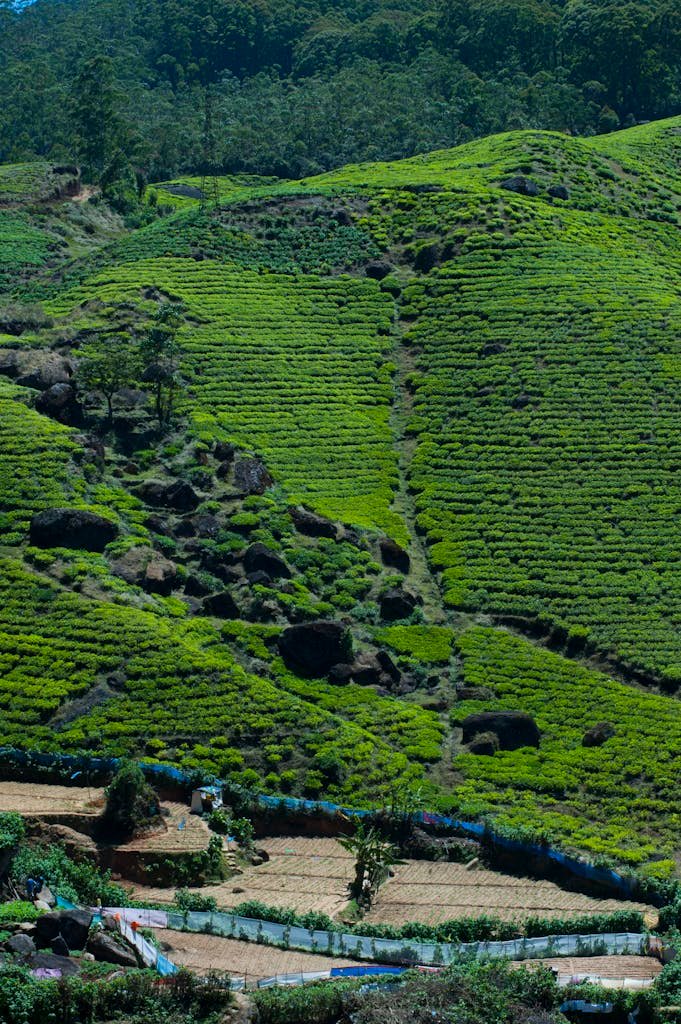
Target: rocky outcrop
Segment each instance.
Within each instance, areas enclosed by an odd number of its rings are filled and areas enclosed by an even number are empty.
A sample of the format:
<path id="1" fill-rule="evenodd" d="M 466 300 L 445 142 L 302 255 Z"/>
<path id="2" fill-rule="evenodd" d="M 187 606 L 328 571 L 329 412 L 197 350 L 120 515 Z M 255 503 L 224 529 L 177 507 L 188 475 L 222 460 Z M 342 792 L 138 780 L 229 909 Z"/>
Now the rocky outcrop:
<path id="1" fill-rule="evenodd" d="M 266 573 L 270 579 L 290 579 L 292 574 L 290 569 L 284 560 L 277 554 L 260 541 L 249 546 L 243 556 L 243 564 L 248 574 L 259 572 Z"/>
<path id="2" fill-rule="evenodd" d="M 94 931 L 87 942 L 87 951 L 94 955 L 96 961 L 114 964 L 118 966 L 134 968 L 138 966 L 137 958 L 131 948 L 117 941 L 112 934 L 104 931 Z"/>
<path id="3" fill-rule="evenodd" d="M 499 738 L 495 733 L 491 732 L 477 733 L 468 745 L 468 751 L 473 754 L 480 755 L 491 756 L 499 750 Z"/>
<path id="4" fill-rule="evenodd" d="M 500 183 L 500 187 L 505 190 L 521 195 L 532 197 L 538 196 L 541 190 L 538 184 L 529 178 L 519 175 L 506 179 Z"/>
<path id="5" fill-rule="evenodd" d="M 32 518 L 30 526 L 30 536 L 31 544 L 45 548 L 63 547 L 100 552 L 118 536 L 118 528 L 116 524 L 101 516 L 85 510 L 64 508 L 52 508 L 36 514 Z"/>
<path id="6" fill-rule="evenodd" d="M 372 261 L 366 265 L 365 271 L 366 277 L 374 280 L 381 281 L 391 274 L 394 269 L 391 264 L 386 261 Z"/>
<path id="7" fill-rule="evenodd" d="M 596 724 L 585 733 L 582 740 L 582 747 L 599 747 L 616 735 L 616 730 L 613 724 L 606 721 L 596 723 Z"/>
<path id="8" fill-rule="evenodd" d="M 36 947 L 32 938 L 25 934 L 19 933 L 10 937 L 5 943 L 6 950 L 17 956 L 24 957 L 32 955 L 36 952 Z"/>
<path id="9" fill-rule="evenodd" d="M 289 514 L 297 531 L 307 536 L 337 538 L 338 532 L 337 524 L 301 506 L 289 508 Z"/>
<path id="10" fill-rule="evenodd" d="M 400 588 L 394 588 L 387 591 L 380 599 L 380 612 L 381 618 L 385 621 L 394 621 L 409 618 L 415 609 L 419 602 L 417 597 L 411 593 Z"/>
<path id="11" fill-rule="evenodd" d="M 35 408 L 39 413 L 47 416 L 56 421 L 69 426 L 80 426 L 83 421 L 83 410 L 77 399 L 76 391 L 69 383 L 56 383 L 36 397 Z"/>
<path id="12" fill-rule="evenodd" d="M 133 490 L 134 494 L 147 504 L 156 507 L 168 507 L 180 512 L 190 512 L 195 510 L 200 503 L 200 499 L 190 484 L 185 481 L 177 480 L 171 482 L 155 481 L 151 480 L 142 484 Z"/>
<path id="13" fill-rule="evenodd" d="M 201 607 L 202 613 L 211 616 L 229 619 L 240 618 L 240 612 L 238 607 L 232 596 L 229 592 L 225 591 L 208 596 L 202 603 Z"/>
<path id="14" fill-rule="evenodd" d="M 9 349 L 0 351 L 0 374 L 10 377 L 19 385 L 43 391 L 59 383 L 69 383 L 74 367 L 70 360 L 48 350 L 26 351 Z"/>
<path id="15" fill-rule="evenodd" d="M 468 744 L 481 734 L 492 733 L 497 737 L 500 750 L 513 750 L 525 747 L 538 747 L 540 740 L 540 732 L 533 718 L 525 712 L 512 710 L 508 711 L 480 712 L 473 714 L 464 719 L 462 723 L 463 735 L 463 743 Z"/>
<path id="16" fill-rule="evenodd" d="M 297 673 L 313 677 L 323 676 L 337 663 L 346 663 L 351 652 L 351 639 L 348 629 L 341 624 L 327 621 L 318 621 L 290 626 L 284 630 L 279 639 L 279 650 L 287 666 Z"/>
<path id="17" fill-rule="evenodd" d="M 240 458 L 235 461 L 234 474 L 234 488 L 243 495 L 257 494 L 261 495 L 273 484 L 273 480 L 263 462 L 257 458 Z"/>
<path id="18" fill-rule="evenodd" d="M 410 557 L 406 550 L 390 537 L 383 537 L 379 542 L 380 553 L 382 561 L 385 566 L 392 567 L 397 569 L 404 574 L 408 574 L 410 570 Z"/>
<path id="19" fill-rule="evenodd" d="M 566 186 L 559 184 L 553 185 L 548 189 L 548 194 L 552 197 L 566 202 L 569 199 L 570 195 L 569 191 Z"/>
<path id="20" fill-rule="evenodd" d="M 70 950 L 82 950 L 86 944 L 93 915 L 88 911 L 81 909 L 67 909 L 42 915 L 36 922 L 36 943 L 38 947 L 47 947 L 60 935 Z"/>
<path id="21" fill-rule="evenodd" d="M 177 565 L 149 547 L 138 546 L 130 549 L 112 564 L 113 572 L 128 583 L 140 586 L 151 593 L 156 593 L 168 596 L 177 582 Z"/>

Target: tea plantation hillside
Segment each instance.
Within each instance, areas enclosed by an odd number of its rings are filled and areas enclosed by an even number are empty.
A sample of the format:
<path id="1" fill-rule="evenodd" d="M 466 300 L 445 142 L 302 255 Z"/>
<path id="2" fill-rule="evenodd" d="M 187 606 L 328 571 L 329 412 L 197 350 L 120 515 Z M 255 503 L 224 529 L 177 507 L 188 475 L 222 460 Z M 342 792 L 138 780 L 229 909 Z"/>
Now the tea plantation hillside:
<path id="1" fill-rule="evenodd" d="M 358 805 L 389 800 L 396 789 L 435 806 L 535 834 L 663 876 L 676 870 L 681 823 L 673 766 L 681 751 L 676 690 L 681 682 L 681 485 L 681 355 L 681 118 L 588 139 L 531 131 L 513 132 L 395 163 L 354 165 L 296 182 L 249 178 L 218 179 L 219 206 L 201 198 L 201 180 L 188 178 L 147 188 L 146 205 L 125 221 L 96 196 L 81 204 L 37 192 L 41 164 L 1 169 L 0 203 L 0 453 L 0 742 L 28 748 L 109 751 L 197 767 L 266 792 L 337 798 Z M 155 419 L 153 397 L 164 367 L 153 363 L 111 389 L 83 371 L 105 353 L 134 351 L 161 330 L 177 345 L 172 415 Z M 537 739 L 515 750 L 493 731 L 511 710 L 533 719 Z M 490 712 L 491 730 L 470 731 L 478 713 Z M 99 534 L 95 544 L 84 541 L 83 522 Z M 178 310 L 176 328 L 162 327 L 169 310 Z"/>

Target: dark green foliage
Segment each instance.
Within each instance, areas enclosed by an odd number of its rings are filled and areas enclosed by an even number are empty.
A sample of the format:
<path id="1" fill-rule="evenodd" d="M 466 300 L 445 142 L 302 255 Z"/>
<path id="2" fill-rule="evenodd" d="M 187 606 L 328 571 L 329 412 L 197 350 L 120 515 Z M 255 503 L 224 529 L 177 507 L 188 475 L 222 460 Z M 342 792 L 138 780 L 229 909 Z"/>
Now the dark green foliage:
<path id="1" fill-rule="evenodd" d="M 23 818 L 18 813 L 10 812 L 4 812 L 0 814 L 0 852 L 13 849 L 23 838 L 25 834 L 25 826 Z"/>
<path id="2" fill-rule="evenodd" d="M 565 918 L 553 917 L 549 918 L 529 917 L 520 922 L 499 919 L 493 916 L 463 917 L 435 925 L 413 922 L 397 926 L 367 923 L 363 921 L 353 924 L 337 923 L 326 915 L 315 912 L 301 914 L 289 909 L 266 905 L 254 899 L 237 905 L 232 912 L 241 917 L 263 920 L 285 925 L 379 938 L 442 943 L 497 941 L 558 935 L 579 935 L 629 932 L 640 933 L 645 929 L 642 915 L 635 911 L 623 911 L 610 914 L 599 914 Z"/>
<path id="3" fill-rule="evenodd" d="M 185 970 L 172 977 L 161 987 L 158 983 L 158 976 L 153 971 L 127 971 L 112 979 L 103 979 L 92 966 L 82 976 L 65 978 L 58 981 L 35 981 L 27 968 L 6 964 L 0 976 L 0 1018 L 4 1024 L 70 1024 L 77 1021 L 99 1024 L 124 1016 L 128 1024 L 186 1024 L 190 1020 L 199 1024 L 216 1024 L 230 1000 L 229 992 L 220 978 L 198 979 Z"/>
<path id="4" fill-rule="evenodd" d="M 206 896 L 200 893 L 192 892 L 186 888 L 182 888 L 176 891 L 174 901 L 178 909 L 182 912 L 211 912 L 217 910 L 217 904 L 214 897 Z"/>
<path id="5" fill-rule="evenodd" d="M 157 819 L 160 813 L 158 797 L 145 778 L 137 762 L 123 761 L 107 790 L 107 800 L 103 820 L 103 828 L 117 835 L 127 837 L 132 835 L 141 828 Z"/>
<path id="6" fill-rule="evenodd" d="M 523 1024 L 530 1020 L 548 1024 L 565 1020 L 556 1010 L 563 998 L 552 974 L 546 967 L 530 972 L 525 970 L 513 971 L 506 964 L 498 963 L 462 963 L 450 967 L 436 977 L 409 974 L 398 987 L 388 981 L 372 987 L 368 992 L 362 982 L 323 982 L 297 989 L 261 991 L 254 996 L 259 1024 L 330 1024 L 347 1016 L 363 1024 L 382 1024 L 387 1021 L 456 1020 L 458 1024 Z"/>
<path id="7" fill-rule="evenodd" d="M 216 138 L 212 163 L 225 170 L 300 176 L 352 161 L 398 157 L 464 142 L 475 136 L 514 127 L 542 127 L 592 132 L 604 128 L 604 111 L 611 109 L 619 123 L 676 113 L 681 93 L 679 12 L 673 0 L 577 0 L 569 5 L 545 0 L 423 0 L 340 0 L 331 4 L 326 0 L 202 0 L 192 6 L 149 0 L 130 7 L 99 0 L 81 0 L 66 7 L 40 2 L 2 6 L 0 28 L 3 41 L 3 108 L 0 112 L 0 161 L 78 153 L 92 173 L 100 175 L 115 165 L 119 154 L 157 179 L 182 170 L 203 169 L 206 134 Z M 206 94 L 211 95 L 212 124 L 207 134 L 204 113 Z"/>
<path id="8" fill-rule="evenodd" d="M 61 846 L 53 844 L 48 846 L 39 844 L 35 846 L 22 845 L 11 865 L 10 874 L 21 891 L 28 877 L 44 877 L 48 885 L 53 891 L 74 902 L 94 907 L 99 902 L 106 906 L 118 906 L 125 905 L 126 891 L 110 881 L 110 873 L 100 871 L 88 862 L 75 863 Z"/>

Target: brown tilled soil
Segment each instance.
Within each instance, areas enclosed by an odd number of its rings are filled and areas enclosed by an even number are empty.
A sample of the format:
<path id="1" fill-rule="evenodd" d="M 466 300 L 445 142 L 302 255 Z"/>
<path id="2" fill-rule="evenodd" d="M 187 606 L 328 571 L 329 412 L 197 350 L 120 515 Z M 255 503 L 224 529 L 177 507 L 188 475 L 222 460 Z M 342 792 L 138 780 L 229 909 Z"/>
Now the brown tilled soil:
<path id="1" fill-rule="evenodd" d="M 54 785 L 0 781 L 0 811 L 15 811 L 26 815 L 85 813 L 100 813 L 104 805 L 104 790 L 96 787 L 71 787 Z"/>
<path id="2" fill-rule="evenodd" d="M 154 934 L 158 941 L 168 945 L 167 956 L 176 963 L 190 968 L 198 973 L 206 973 L 212 970 L 227 972 L 236 977 L 246 977 L 248 982 L 275 975 L 302 972 L 326 971 L 334 967 L 353 966 L 359 962 L 319 955 L 285 950 L 211 935 L 187 933 L 161 929 L 156 929 Z"/>
<path id="3" fill-rule="evenodd" d="M 647 910 L 643 905 L 593 897 L 567 891 L 550 882 L 517 877 L 485 869 L 467 870 L 464 865 L 436 862 L 410 861 L 395 868 L 395 876 L 382 887 L 377 902 L 367 918 L 368 922 L 398 924 L 413 920 L 430 924 L 459 917 L 491 914 L 507 919 L 519 919 L 532 915 L 551 917 L 611 912 L 628 908 Z M 214 897 L 220 907 L 229 908 L 250 899 L 299 911 L 314 910 L 334 916 L 346 906 L 348 882 L 352 876 L 353 859 L 334 839 L 291 838 L 264 839 L 259 845 L 271 856 L 267 864 L 251 868 L 219 885 L 205 887 L 201 892 Z M 172 902 L 174 891 L 136 887 L 135 896 L 140 899 Z"/>
<path id="4" fill-rule="evenodd" d="M 634 955 L 554 958 L 537 961 L 513 962 L 512 967 L 531 967 L 543 965 L 553 969 L 558 975 L 560 981 L 564 982 L 574 977 L 587 976 L 621 983 L 626 980 L 639 981 L 651 981 L 662 971 L 662 964 L 654 958 Z"/>

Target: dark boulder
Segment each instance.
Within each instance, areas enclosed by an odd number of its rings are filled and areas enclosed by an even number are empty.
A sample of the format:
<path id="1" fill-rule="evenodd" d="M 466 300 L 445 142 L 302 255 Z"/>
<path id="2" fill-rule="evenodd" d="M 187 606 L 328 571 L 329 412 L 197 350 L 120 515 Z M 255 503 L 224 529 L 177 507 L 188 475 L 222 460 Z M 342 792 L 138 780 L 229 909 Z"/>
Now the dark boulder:
<path id="1" fill-rule="evenodd" d="M 398 682 L 401 678 L 401 673 L 388 653 L 382 650 L 377 652 L 376 659 L 383 673 L 389 676 L 394 682 Z"/>
<path id="2" fill-rule="evenodd" d="M 177 584 L 178 569 L 175 563 L 155 553 L 146 566 L 142 585 L 147 592 L 168 596 Z"/>
<path id="3" fill-rule="evenodd" d="M 68 909 L 60 912 L 60 933 L 71 951 L 75 949 L 82 950 L 86 943 L 93 916 L 91 912 L 81 909 Z"/>
<path id="4" fill-rule="evenodd" d="M 75 390 L 69 383 L 56 383 L 36 397 L 35 407 L 38 412 L 49 417 L 54 420 L 68 426 L 79 426 L 83 421 L 83 410 L 77 399 Z"/>
<path id="5" fill-rule="evenodd" d="M 415 254 L 414 264 L 416 269 L 422 272 L 426 273 L 433 269 L 437 264 L 440 258 L 440 249 L 437 243 L 430 243 L 421 246 Z"/>
<path id="6" fill-rule="evenodd" d="M 45 352 L 19 353 L 17 361 L 17 372 L 15 378 L 17 384 L 44 392 L 56 384 L 68 384 L 73 372 L 73 366 L 70 361 L 52 352 L 44 351 Z"/>
<path id="7" fill-rule="evenodd" d="M 338 685 L 344 685 L 350 682 L 353 676 L 353 665 L 345 663 L 340 663 L 335 665 L 329 670 L 328 677 L 329 682 Z"/>
<path id="8" fill-rule="evenodd" d="M 56 955 L 66 957 L 70 956 L 70 949 L 62 935 L 60 934 L 54 938 L 50 944 L 51 951 Z"/>
<path id="9" fill-rule="evenodd" d="M 341 208 L 334 209 L 331 214 L 331 219 L 341 226 L 345 226 L 347 227 L 352 226 L 353 222 L 351 214 L 348 210 Z"/>
<path id="10" fill-rule="evenodd" d="M 600 747 L 608 740 L 616 735 L 616 729 L 610 722 L 604 721 L 596 724 L 585 733 L 582 740 L 582 747 Z"/>
<path id="11" fill-rule="evenodd" d="M 92 921 L 92 912 L 80 909 L 67 909 L 42 915 L 36 922 L 36 944 L 40 947 L 49 946 L 58 935 L 62 936 L 70 950 L 76 949 L 80 950 L 84 948 Z"/>
<path id="12" fill-rule="evenodd" d="M 374 280 L 381 281 L 387 277 L 392 273 L 393 269 L 391 264 L 385 261 L 373 261 L 368 263 L 365 269 L 365 273 L 367 277 Z"/>
<path id="13" fill-rule="evenodd" d="M 10 952 L 17 956 L 28 956 L 36 952 L 36 947 L 32 938 L 28 935 L 22 933 L 18 933 L 10 937 L 5 944 L 5 948 Z"/>
<path id="14" fill-rule="evenodd" d="M 498 736 L 493 732 L 484 732 L 475 735 L 468 745 L 468 751 L 473 754 L 484 756 L 491 756 L 499 750 L 500 745 Z"/>
<path id="15" fill-rule="evenodd" d="M 221 618 L 234 619 L 240 617 L 240 613 L 237 605 L 232 596 L 229 592 L 226 591 L 214 594 L 204 599 L 201 607 L 204 614 Z"/>
<path id="16" fill-rule="evenodd" d="M 534 719 L 527 713 L 520 711 L 496 711 L 494 712 L 480 712 L 470 715 L 462 721 L 463 735 L 463 742 L 467 744 L 474 740 L 477 735 L 484 733 L 492 733 L 497 737 L 500 750 L 513 750 L 525 747 L 539 747 L 540 733 Z"/>
<path id="17" fill-rule="evenodd" d="M 548 194 L 552 197 L 566 202 L 570 196 L 569 190 L 563 185 L 554 185 L 548 188 Z"/>
<path id="18" fill-rule="evenodd" d="M 483 701 L 492 699 L 495 695 L 493 689 L 483 686 L 462 686 L 457 691 L 457 695 L 460 700 L 478 700 Z"/>
<path id="19" fill-rule="evenodd" d="M 114 964 L 118 966 L 134 968 L 138 966 L 137 957 L 130 947 L 117 940 L 114 935 L 104 931 L 95 931 L 87 941 L 87 951 L 93 954 L 96 961 Z"/>
<path id="20" fill-rule="evenodd" d="M 502 354 L 506 349 L 506 345 L 502 342 L 491 342 L 482 347 L 481 354 L 484 357 Z"/>
<path id="21" fill-rule="evenodd" d="M 233 462 L 235 454 L 235 446 L 226 442 L 221 441 L 216 443 L 213 450 L 213 454 L 216 460 L 221 463 L 229 463 Z"/>
<path id="22" fill-rule="evenodd" d="M 511 405 L 513 409 L 519 410 L 524 408 L 530 404 L 532 400 L 528 394 L 523 392 L 513 398 Z"/>
<path id="23" fill-rule="evenodd" d="M 353 681 L 360 685 L 378 685 L 381 681 L 383 670 L 376 656 L 372 654 L 362 654 L 354 661 L 352 668 L 352 677 Z"/>
<path id="24" fill-rule="evenodd" d="M 263 462 L 257 458 L 241 458 L 236 460 L 234 471 L 234 486 L 242 495 L 262 494 L 273 484 L 273 480 Z"/>
<path id="25" fill-rule="evenodd" d="M 281 557 L 261 542 L 257 542 L 248 547 L 243 557 L 243 564 L 247 573 L 264 572 L 272 579 L 283 578 L 287 579 L 291 577 L 291 570 Z"/>
<path id="26" fill-rule="evenodd" d="M 530 179 L 520 175 L 516 175 L 501 182 L 500 187 L 505 190 L 518 194 L 531 197 L 539 196 L 541 190 L 537 183 Z"/>
<path id="27" fill-rule="evenodd" d="M 213 589 L 206 580 L 195 574 L 190 572 L 186 577 L 184 585 L 184 591 L 185 595 L 193 597 L 206 597 Z"/>
<path id="28" fill-rule="evenodd" d="M 279 650 L 287 666 L 298 673 L 314 677 L 325 675 L 334 665 L 347 662 L 351 652 L 352 642 L 349 632 L 346 627 L 338 623 L 326 621 L 318 621 L 290 626 L 284 630 L 279 639 Z"/>
<path id="29" fill-rule="evenodd" d="M 74 976 L 80 973 L 80 966 L 78 960 L 67 957 L 59 956 L 52 953 L 39 952 L 31 955 L 28 965 L 32 971 L 58 971 L 61 976 Z"/>
<path id="30" fill-rule="evenodd" d="M 200 499 L 190 484 L 185 481 L 177 480 L 169 483 L 158 481 L 148 481 L 134 489 L 134 494 L 147 504 L 156 507 L 168 507 L 180 512 L 191 512 L 200 504 Z"/>
<path id="31" fill-rule="evenodd" d="M 256 571 L 249 573 L 246 578 L 251 587 L 257 586 L 264 586 L 269 587 L 272 583 L 272 579 L 266 571 L 262 570 L 256 570 Z"/>
<path id="32" fill-rule="evenodd" d="M 380 599 L 380 614 L 382 619 L 386 621 L 395 621 L 407 618 L 412 614 L 418 603 L 417 597 L 407 591 L 398 588 L 394 588 L 387 591 Z"/>
<path id="33" fill-rule="evenodd" d="M 301 533 L 305 535 L 317 537 L 328 537 L 333 539 L 337 539 L 338 529 L 337 524 L 301 506 L 298 506 L 289 508 L 289 514 L 296 529 Z"/>
<path id="34" fill-rule="evenodd" d="M 88 434 L 81 434 L 73 438 L 81 447 L 81 451 L 74 453 L 74 459 L 86 464 L 92 464 L 100 468 L 104 467 L 106 460 L 106 450 L 102 441 L 94 435 Z"/>
<path id="35" fill-rule="evenodd" d="M 395 568 L 406 575 L 410 570 L 410 557 L 406 550 L 391 538 L 385 537 L 380 540 L 379 545 L 381 558 L 384 565 Z"/>
<path id="36" fill-rule="evenodd" d="M 36 514 L 32 518 L 30 526 L 30 540 L 33 545 L 46 548 L 61 547 L 72 548 L 100 552 L 118 536 L 118 525 L 103 517 L 85 510 L 64 508 L 52 508 Z"/>

